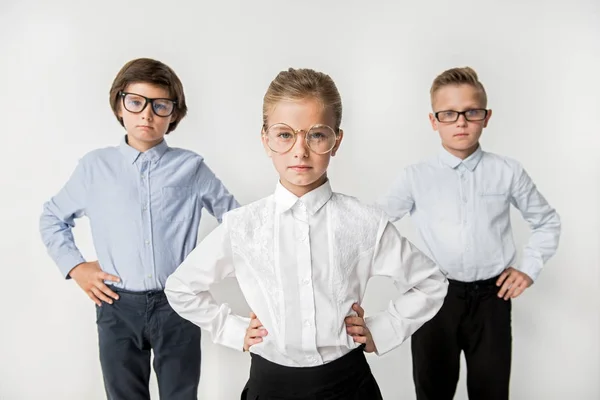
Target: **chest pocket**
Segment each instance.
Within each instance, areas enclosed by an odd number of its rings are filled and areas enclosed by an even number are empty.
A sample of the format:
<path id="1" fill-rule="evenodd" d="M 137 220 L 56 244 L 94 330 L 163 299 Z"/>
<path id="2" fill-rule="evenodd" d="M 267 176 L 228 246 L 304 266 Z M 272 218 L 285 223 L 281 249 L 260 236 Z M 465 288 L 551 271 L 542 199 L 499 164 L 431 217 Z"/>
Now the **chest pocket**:
<path id="1" fill-rule="evenodd" d="M 480 201 L 480 205 L 482 212 L 486 215 L 489 220 L 493 220 L 498 218 L 509 211 L 508 193 L 500 190 L 496 190 L 494 191 L 480 191 L 478 197 Z"/>
<path id="2" fill-rule="evenodd" d="M 162 190 L 162 215 L 165 220 L 175 222 L 187 221 L 193 217 L 196 200 L 196 194 L 192 192 L 192 187 L 188 186 L 176 186 L 171 187 L 164 187 Z"/>

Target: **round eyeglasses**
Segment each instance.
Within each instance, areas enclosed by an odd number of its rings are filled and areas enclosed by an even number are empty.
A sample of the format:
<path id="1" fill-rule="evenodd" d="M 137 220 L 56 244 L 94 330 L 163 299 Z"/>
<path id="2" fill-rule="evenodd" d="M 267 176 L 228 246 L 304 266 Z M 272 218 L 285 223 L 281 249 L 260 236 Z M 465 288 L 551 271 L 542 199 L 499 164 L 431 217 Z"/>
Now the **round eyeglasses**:
<path id="1" fill-rule="evenodd" d="M 285 153 L 292 149 L 296 142 L 299 132 L 305 132 L 305 139 L 307 147 L 313 152 L 317 154 L 325 154 L 329 152 L 335 147 L 336 143 L 340 136 L 334 129 L 326 125 L 317 124 L 311 127 L 308 131 L 300 130 L 295 130 L 288 125 L 283 123 L 277 123 L 267 128 L 263 131 L 263 135 L 269 148 L 276 153 Z"/>

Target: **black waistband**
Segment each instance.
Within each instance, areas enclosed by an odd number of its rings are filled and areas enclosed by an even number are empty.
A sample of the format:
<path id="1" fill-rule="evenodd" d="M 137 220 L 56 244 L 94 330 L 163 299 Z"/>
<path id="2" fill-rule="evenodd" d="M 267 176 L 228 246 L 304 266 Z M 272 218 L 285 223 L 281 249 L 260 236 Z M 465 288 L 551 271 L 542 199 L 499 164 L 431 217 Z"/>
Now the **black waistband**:
<path id="1" fill-rule="evenodd" d="M 455 281 L 457 280 L 448 279 L 450 285 L 469 288 L 470 287 L 486 287 L 495 286 L 499 276 L 491 278 L 488 278 L 490 279 L 469 282 Z"/>
<path id="2" fill-rule="evenodd" d="M 316 394 L 331 393 L 353 393 L 363 380 L 371 376 L 370 368 L 363 351 L 363 345 L 338 359 L 322 365 L 311 367 L 288 367 L 271 362 L 256 354 L 251 354 L 252 358 L 249 381 L 247 387 L 252 387 L 252 390 L 265 396 L 286 396 L 286 398 L 307 398 Z"/>

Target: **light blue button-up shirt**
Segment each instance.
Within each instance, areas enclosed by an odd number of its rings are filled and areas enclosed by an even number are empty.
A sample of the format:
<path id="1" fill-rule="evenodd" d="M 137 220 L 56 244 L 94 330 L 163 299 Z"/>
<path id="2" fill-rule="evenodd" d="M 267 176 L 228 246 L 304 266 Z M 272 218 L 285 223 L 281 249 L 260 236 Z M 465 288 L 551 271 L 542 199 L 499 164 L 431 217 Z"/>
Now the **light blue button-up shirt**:
<path id="1" fill-rule="evenodd" d="M 556 252 L 560 234 L 560 220 L 558 215 L 541 194 L 522 166 L 515 160 L 478 149 L 464 161 L 442 149 L 437 157 L 408 167 L 402 172 L 380 204 L 395 222 L 409 212 L 424 242 L 427 251 L 449 278 L 465 282 L 488 279 L 497 276 L 510 265 L 536 280 L 544 264 Z M 517 264 L 509 211 L 511 204 L 518 209 L 531 228 L 531 236 L 524 250 L 521 262 Z"/>
<path id="2" fill-rule="evenodd" d="M 75 243 L 72 231 L 76 218 L 87 216 L 90 221 L 94 245 L 102 271 L 121 277 L 116 286 L 134 291 L 163 290 L 167 278 L 183 261 L 196 245 L 202 209 L 206 209 L 220 221 L 224 213 L 240 206 L 198 154 L 187 150 L 168 147 L 166 140 L 145 152 L 140 152 L 129 146 L 124 137 L 119 146 L 106 148 L 90 152 L 81 159 L 73 174 L 59 193 L 46 203 L 40 221 L 41 235 L 50 255 L 66 278 L 72 268 L 85 261 Z"/>

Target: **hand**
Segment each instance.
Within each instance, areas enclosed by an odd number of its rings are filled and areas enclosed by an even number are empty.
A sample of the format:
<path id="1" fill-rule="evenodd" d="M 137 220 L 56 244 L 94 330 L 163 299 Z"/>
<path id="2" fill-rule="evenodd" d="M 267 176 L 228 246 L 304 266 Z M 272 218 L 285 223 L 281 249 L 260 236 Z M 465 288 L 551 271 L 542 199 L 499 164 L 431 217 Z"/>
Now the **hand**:
<path id="1" fill-rule="evenodd" d="M 347 333 L 353 337 L 354 342 L 361 343 L 366 345 L 364 351 L 368 353 L 378 351 L 375 345 L 371 334 L 364 321 L 364 309 L 355 303 L 352 308 L 359 316 L 349 316 L 345 318 Z"/>
<path id="2" fill-rule="evenodd" d="M 98 261 L 93 261 L 91 262 L 85 262 L 77 265 L 69 272 L 69 276 L 77 282 L 77 283 L 84 291 L 98 306 L 102 306 L 102 301 L 110 304 L 114 303 L 112 299 L 118 300 L 119 296 L 104 284 L 104 280 L 109 280 L 115 282 L 119 282 L 120 278 L 107 273 L 101 270 Z"/>
<path id="3" fill-rule="evenodd" d="M 508 300 L 510 298 L 515 298 L 522 294 L 525 289 L 532 285 L 533 281 L 528 275 L 509 266 L 501 275 L 496 282 L 496 286 L 501 287 L 498 293 L 498 297 Z"/>
<path id="4" fill-rule="evenodd" d="M 254 312 L 251 312 L 250 315 L 251 320 L 248 328 L 247 329 L 244 341 L 243 351 L 249 351 L 249 348 L 253 345 L 259 343 L 263 341 L 262 337 L 266 336 L 269 333 L 264 328 Z"/>

